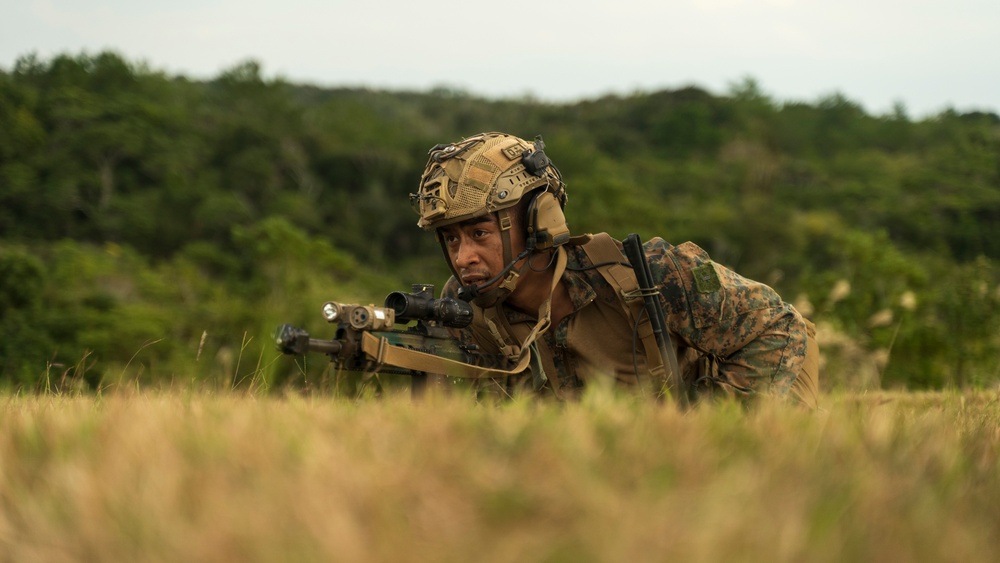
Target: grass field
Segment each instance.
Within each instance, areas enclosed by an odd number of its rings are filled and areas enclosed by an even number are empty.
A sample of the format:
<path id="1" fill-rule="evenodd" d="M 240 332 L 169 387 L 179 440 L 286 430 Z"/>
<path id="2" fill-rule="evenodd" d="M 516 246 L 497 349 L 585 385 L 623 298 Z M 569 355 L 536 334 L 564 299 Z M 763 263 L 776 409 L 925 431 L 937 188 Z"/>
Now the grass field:
<path id="1" fill-rule="evenodd" d="M 404 396 L 362 401 L 317 397 L 270 397 L 200 393 L 113 394 L 96 397 L 0 396 L 0 561 L 423 561 L 432 562 L 503 561 L 989 561 L 1000 555 L 1000 395 L 994 391 L 969 393 L 836 395 L 823 397 L 824 409 L 816 414 L 767 404 L 749 413 L 727 404 L 686 412 L 608 395 L 592 395 L 574 404 L 520 403 L 485 407 L 460 398 L 431 398 L 415 404 Z"/>

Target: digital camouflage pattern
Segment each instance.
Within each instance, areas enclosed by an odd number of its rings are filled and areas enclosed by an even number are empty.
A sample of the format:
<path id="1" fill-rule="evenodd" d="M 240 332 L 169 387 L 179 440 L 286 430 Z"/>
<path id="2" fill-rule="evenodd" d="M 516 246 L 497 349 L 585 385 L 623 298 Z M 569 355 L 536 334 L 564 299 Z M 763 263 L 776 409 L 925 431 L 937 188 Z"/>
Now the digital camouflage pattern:
<path id="1" fill-rule="evenodd" d="M 764 394 L 787 397 L 803 367 L 807 349 L 807 322 L 769 286 L 750 280 L 712 261 L 704 250 L 690 242 L 674 246 L 657 237 L 643 244 L 660 298 L 685 381 L 700 395 L 725 395 L 747 399 Z M 567 244 L 568 267 L 562 279 L 573 305 L 573 312 L 541 336 L 533 347 L 538 353 L 529 373 L 494 384 L 505 393 L 513 393 L 521 387 L 567 399 L 578 395 L 585 385 L 636 384 L 645 374 L 646 358 L 641 344 L 634 338 L 634 328 L 628 320 L 616 291 L 591 263 L 582 247 Z M 465 344 L 475 344 L 485 352 L 495 353 L 498 347 L 481 323 L 453 333 Z M 533 316 L 505 307 L 504 312 L 514 334 L 520 337 L 536 323 Z M 454 297 L 460 286 L 453 277 L 446 283 L 442 295 Z M 815 399 L 803 399 L 797 391 L 795 397 L 813 407 Z"/>

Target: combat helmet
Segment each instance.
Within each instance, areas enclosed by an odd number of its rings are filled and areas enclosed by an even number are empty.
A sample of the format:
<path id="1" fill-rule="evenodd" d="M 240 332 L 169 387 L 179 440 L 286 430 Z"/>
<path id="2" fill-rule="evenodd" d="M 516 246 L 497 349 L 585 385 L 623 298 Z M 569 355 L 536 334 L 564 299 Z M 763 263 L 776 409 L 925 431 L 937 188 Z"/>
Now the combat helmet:
<path id="1" fill-rule="evenodd" d="M 410 195 L 411 201 L 420 218 L 417 226 L 434 232 L 438 228 L 496 212 L 503 231 L 505 262 L 509 263 L 515 258 L 511 256 L 509 240 L 510 211 L 526 198 L 533 198 L 524 222 L 532 252 L 564 244 L 570 235 L 562 212 L 566 199 L 566 190 L 558 170 L 544 153 L 544 143 L 540 136 L 530 143 L 513 135 L 488 131 L 454 143 L 437 145 L 432 148 L 417 193 Z"/>

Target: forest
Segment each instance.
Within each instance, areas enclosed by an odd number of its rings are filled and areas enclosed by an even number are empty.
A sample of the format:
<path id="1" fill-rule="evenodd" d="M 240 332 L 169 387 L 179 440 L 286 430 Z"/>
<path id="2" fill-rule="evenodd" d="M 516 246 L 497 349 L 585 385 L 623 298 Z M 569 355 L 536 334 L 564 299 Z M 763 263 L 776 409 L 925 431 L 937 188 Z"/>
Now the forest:
<path id="1" fill-rule="evenodd" d="M 112 52 L 41 58 L 28 54 L 0 72 L 0 386 L 23 391 L 96 390 L 117 385 L 316 390 L 326 386 L 324 357 L 295 361 L 274 351 L 269 333 L 281 322 L 303 326 L 318 335 L 331 330 L 318 313 L 325 300 L 380 304 L 386 294 L 416 282 L 442 285 L 448 274 L 433 236 L 418 229 L 407 195 L 416 189 L 429 147 L 484 131 L 505 131 L 530 139 L 539 134 L 568 184 L 567 215 L 574 233 L 605 231 L 620 239 L 633 232 L 674 242 L 695 241 L 721 263 L 772 286 L 818 325 L 823 353 L 822 386 L 826 389 L 924 389 L 996 387 L 1000 380 L 1000 115 L 949 110 L 915 120 L 901 103 L 886 115 L 871 115 L 842 92 L 808 102 L 775 100 L 752 78 L 739 79 L 722 95 L 695 86 L 559 103 L 523 98 L 489 99 L 446 87 L 421 92 L 322 87 L 266 77 L 257 61 L 240 62 L 209 81 L 170 75 Z"/>

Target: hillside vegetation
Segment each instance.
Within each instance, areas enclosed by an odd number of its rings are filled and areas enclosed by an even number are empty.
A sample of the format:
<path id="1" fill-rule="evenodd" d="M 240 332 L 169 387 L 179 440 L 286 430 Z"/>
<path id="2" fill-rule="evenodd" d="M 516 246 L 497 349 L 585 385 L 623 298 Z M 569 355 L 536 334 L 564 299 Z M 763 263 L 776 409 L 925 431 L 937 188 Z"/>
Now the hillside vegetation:
<path id="1" fill-rule="evenodd" d="M 207 82 L 171 76 L 111 53 L 41 59 L 28 55 L 0 73 L 0 382 L 25 389 L 97 388 L 122 384 L 281 388 L 325 386 L 322 357 L 305 364 L 277 357 L 267 337 L 274 326 L 285 321 L 322 333 L 318 306 L 329 299 L 380 303 L 386 293 L 419 282 L 443 283 L 447 273 L 433 238 L 418 230 L 409 203 L 430 146 L 487 130 L 503 130 L 529 139 L 540 133 L 569 186 L 568 213 L 573 230 L 695 241 L 720 262 L 773 286 L 822 327 L 825 387 L 932 387 L 997 385 L 1000 377 L 1000 119 L 996 114 L 945 112 L 927 119 L 911 120 L 902 105 L 889 115 L 872 115 L 838 92 L 809 103 L 772 100 L 749 78 L 721 96 L 693 87 L 555 104 L 526 99 L 482 99 L 459 91 L 399 92 L 325 88 L 264 78 L 256 62 L 241 63 Z"/>

